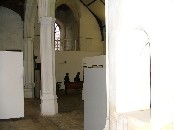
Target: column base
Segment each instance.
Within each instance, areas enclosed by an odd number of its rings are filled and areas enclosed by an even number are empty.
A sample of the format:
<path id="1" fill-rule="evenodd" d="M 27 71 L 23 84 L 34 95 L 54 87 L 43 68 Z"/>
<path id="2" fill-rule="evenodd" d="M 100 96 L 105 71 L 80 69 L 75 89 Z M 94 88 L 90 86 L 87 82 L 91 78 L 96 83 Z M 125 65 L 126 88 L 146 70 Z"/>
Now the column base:
<path id="1" fill-rule="evenodd" d="M 32 84 L 27 84 L 26 86 L 25 84 L 24 93 L 24 97 L 27 98 L 34 98 L 34 85 Z"/>
<path id="2" fill-rule="evenodd" d="M 103 130 L 109 130 L 109 118 L 106 118 L 106 122 L 105 127 Z"/>
<path id="3" fill-rule="evenodd" d="M 58 109 L 57 96 L 52 94 L 42 94 L 41 97 L 41 115 L 47 116 L 51 116 L 54 115 L 58 113 Z"/>

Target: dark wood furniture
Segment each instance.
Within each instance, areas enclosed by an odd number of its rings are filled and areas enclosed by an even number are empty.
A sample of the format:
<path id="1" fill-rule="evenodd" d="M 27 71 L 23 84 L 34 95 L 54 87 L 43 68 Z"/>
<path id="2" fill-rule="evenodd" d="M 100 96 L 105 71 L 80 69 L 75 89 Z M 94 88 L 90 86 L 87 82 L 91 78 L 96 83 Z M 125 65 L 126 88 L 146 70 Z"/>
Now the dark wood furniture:
<path id="1" fill-rule="evenodd" d="M 69 82 L 65 84 L 65 93 L 67 96 L 67 90 L 70 89 L 82 89 L 83 87 L 83 81 L 79 81 L 81 82 Z"/>

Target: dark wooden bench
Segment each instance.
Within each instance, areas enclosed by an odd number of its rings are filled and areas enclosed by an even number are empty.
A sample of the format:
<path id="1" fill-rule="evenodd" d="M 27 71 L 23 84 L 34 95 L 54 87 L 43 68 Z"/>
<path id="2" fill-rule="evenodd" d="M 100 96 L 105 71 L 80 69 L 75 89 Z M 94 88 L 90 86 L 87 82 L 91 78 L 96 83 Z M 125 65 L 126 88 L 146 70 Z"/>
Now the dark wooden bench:
<path id="1" fill-rule="evenodd" d="M 82 89 L 83 87 L 83 82 L 81 81 L 79 82 L 69 82 L 65 84 L 65 93 L 67 96 L 67 90 L 70 89 Z"/>

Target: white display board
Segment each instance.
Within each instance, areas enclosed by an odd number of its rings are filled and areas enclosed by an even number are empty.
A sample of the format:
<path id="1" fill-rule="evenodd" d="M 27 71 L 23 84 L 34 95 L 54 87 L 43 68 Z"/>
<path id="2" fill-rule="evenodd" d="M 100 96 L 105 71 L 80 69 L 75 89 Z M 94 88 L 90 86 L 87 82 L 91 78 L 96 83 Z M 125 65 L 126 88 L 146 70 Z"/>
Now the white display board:
<path id="1" fill-rule="evenodd" d="M 99 56 L 87 57 L 83 59 L 83 66 L 92 67 L 94 65 L 98 65 L 96 66 L 102 65 L 104 69 L 105 67 L 106 69 L 106 55 L 101 55 Z"/>
<path id="2" fill-rule="evenodd" d="M 107 103 L 106 84 L 106 69 L 104 68 L 85 68 L 84 73 L 84 130 L 103 130 L 105 127 L 106 118 L 107 114 Z"/>
<path id="3" fill-rule="evenodd" d="M 23 52 L 16 52 L 4 51 L 0 51 L 0 119 L 4 119 L 17 118 L 24 117 L 24 100 L 23 81 Z"/>

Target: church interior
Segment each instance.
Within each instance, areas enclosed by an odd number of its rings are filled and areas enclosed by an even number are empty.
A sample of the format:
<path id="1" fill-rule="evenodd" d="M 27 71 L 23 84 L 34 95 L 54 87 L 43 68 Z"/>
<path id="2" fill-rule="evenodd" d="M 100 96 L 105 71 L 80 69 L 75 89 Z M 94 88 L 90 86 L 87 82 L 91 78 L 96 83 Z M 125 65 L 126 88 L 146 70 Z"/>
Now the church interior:
<path id="1" fill-rule="evenodd" d="M 174 9 L 174 2 L 163 0 L 159 1 L 143 0 L 83 0 L 1 0 L 0 3 L 0 130 L 36 130 L 40 129 L 47 130 L 148 130 L 174 130 L 174 84 L 173 80 L 174 68 L 173 56 L 174 54 L 173 47 L 174 21 L 173 15 Z"/>
<path id="2" fill-rule="evenodd" d="M 82 95 L 84 78 L 84 68 L 91 68 L 98 65 L 104 69 L 106 63 L 105 56 L 106 52 L 105 25 L 105 1 L 82 1 L 78 0 L 74 1 L 56 1 L 52 0 L 48 1 L 24 0 L 2 0 L 0 3 L 1 25 L 0 29 L 1 35 L 0 37 L 1 41 L 0 49 L 1 53 L 2 69 L 1 73 L 9 73 L 10 76 L 6 79 L 2 78 L 1 90 L 9 94 L 4 97 L 2 93 L 1 104 L 0 129 L 70 129 L 84 129 L 84 100 Z M 69 81 L 71 86 L 65 91 L 64 77 L 66 73 L 69 73 Z M 74 78 L 78 71 L 80 74 L 80 82 L 75 83 Z M 53 14 L 46 16 L 44 13 L 47 8 Z M 93 60 L 86 62 L 85 57 L 94 57 Z M 17 64 L 14 68 L 9 65 Z M 45 116 L 54 116 L 49 118 Z M 44 38 L 48 36 L 48 40 Z M 7 80 L 11 80 L 10 84 Z M 42 41 L 46 43 L 41 44 Z M 12 86 L 8 88 L 5 86 Z M 53 4 L 55 7 L 52 8 Z M 64 124 L 59 124 L 64 122 Z"/>

